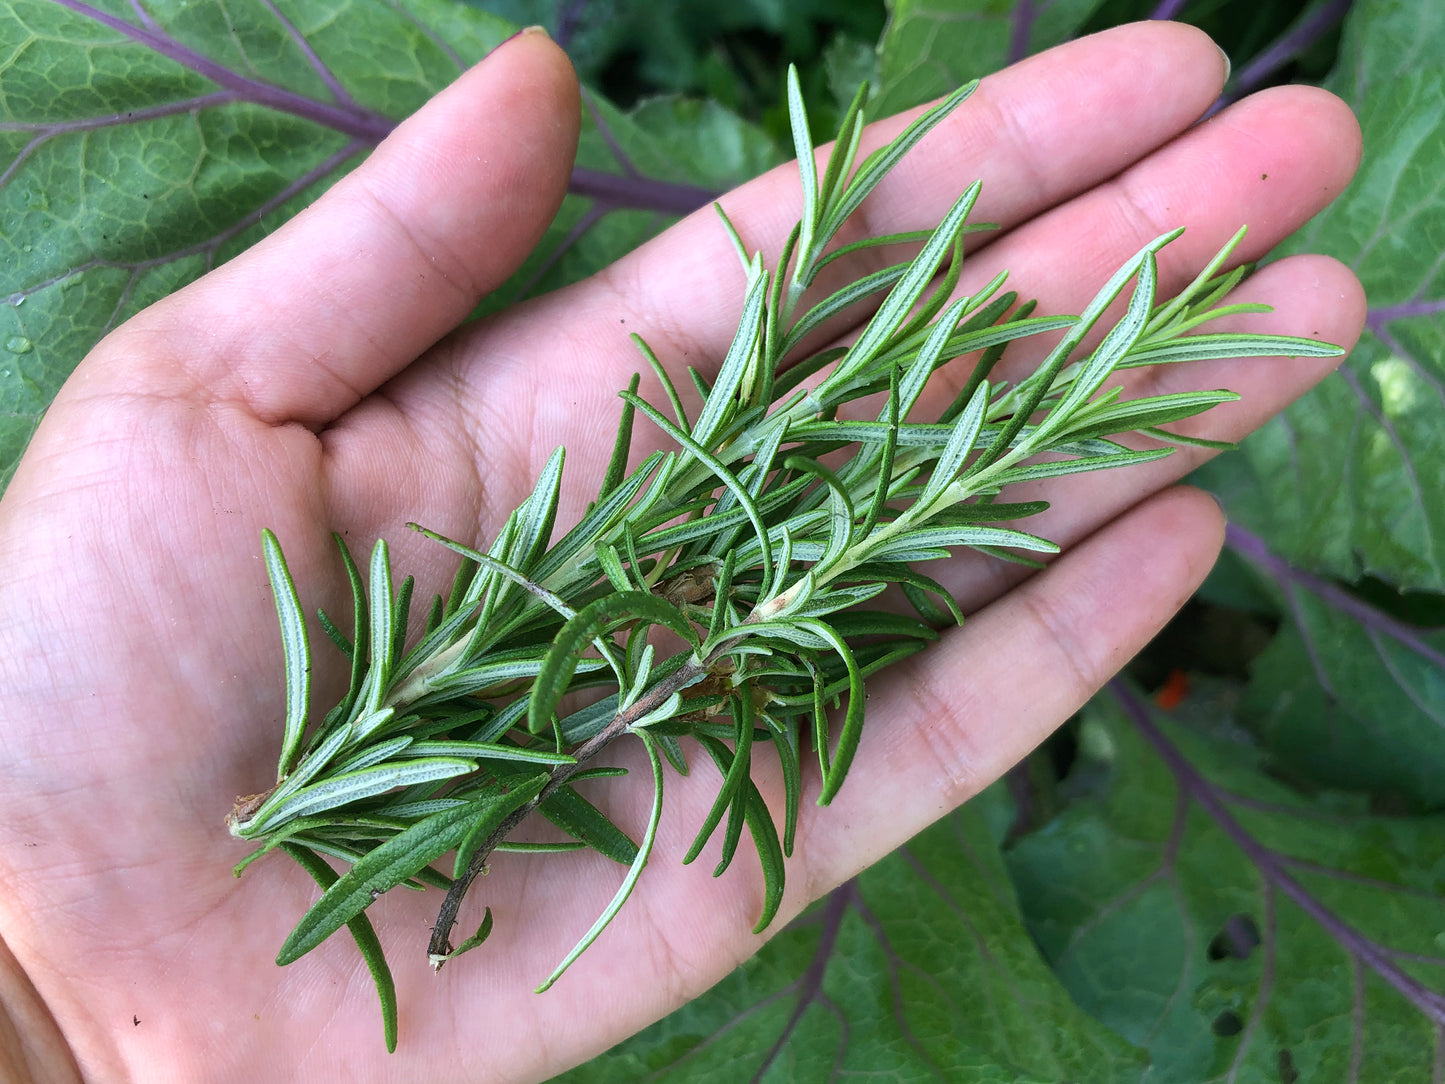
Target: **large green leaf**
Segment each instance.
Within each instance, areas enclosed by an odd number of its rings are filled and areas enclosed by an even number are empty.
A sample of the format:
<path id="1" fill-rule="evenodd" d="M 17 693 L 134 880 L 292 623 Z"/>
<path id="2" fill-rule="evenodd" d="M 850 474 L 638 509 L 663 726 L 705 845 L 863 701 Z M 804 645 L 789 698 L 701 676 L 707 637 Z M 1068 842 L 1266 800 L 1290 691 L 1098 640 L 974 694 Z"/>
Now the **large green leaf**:
<path id="1" fill-rule="evenodd" d="M 1369 572 L 1411 589 L 1445 589 L 1445 356 L 1445 279 L 1438 256 L 1445 243 L 1445 201 L 1440 200 L 1440 176 L 1445 164 L 1445 7 L 1397 0 L 1359 0 L 1348 21 L 1339 67 L 1327 84 L 1355 108 L 1365 135 L 1365 159 L 1349 191 L 1286 245 L 1287 251 L 1323 251 L 1346 261 L 1363 280 L 1371 306 L 1366 336 L 1341 371 L 1247 443 L 1235 469 L 1248 473 L 1228 480 L 1231 512 L 1258 531 L 1284 556 L 1302 565 L 1350 578 Z"/>
<path id="2" fill-rule="evenodd" d="M 1231 551 L 1246 559 L 1281 622 L 1281 630 L 1251 667 L 1251 678 L 1241 705 L 1241 716 L 1272 753 L 1272 767 L 1284 774 L 1333 786 L 1387 794 L 1415 809 L 1445 808 L 1445 639 L 1445 633 L 1415 627 L 1360 595 L 1287 562 L 1269 550 L 1259 538 L 1233 524 L 1228 535 Z"/>
<path id="3" fill-rule="evenodd" d="M 516 28 L 511 23 L 450 0 L 239 0 L 229 3 L 159 0 L 144 6 L 119 0 L 15 0 L 0 10 L 0 371 L 0 486 L 7 480 L 45 408 L 75 364 L 102 335 L 132 314 L 244 249 L 317 197 L 396 125 Z M 720 106 L 649 105 L 645 129 L 592 96 L 569 198 L 538 252 L 488 304 L 494 307 L 590 273 L 621 255 L 671 220 L 782 157 L 773 142 Z"/>
<path id="4" fill-rule="evenodd" d="M 872 114 L 881 116 L 937 97 L 972 79 L 982 77 L 1032 53 L 1059 43 L 1074 34 L 1101 4 L 1102 0 L 1055 0 L 1049 4 L 1029 0 L 889 0 L 890 18 L 881 43 L 877 95 Z"/>
<path id="5" fill-rule="evenodd" d="M 1030 926 L 1045 954 L 1082 1007 L 1152 1053 L 1151 1081 L 1224 1082 L 1420 1082 L 1436 1079 L 1445 1049 L 1445 961 L 1440 936 L 1445 927 L 1445 819 L 1372 817 L 1363 798 L 1336 793 L 1305 797 L 1260 773 L 1257 752 L 1233 742 L 1209 740 L 1158 719 L 1125 687 L 1115 687 L 1116 702 L 1099 699 L 1084 732 L 1080 781 L 1105 773 L 1105 783 L 1013 849 L 1008 858 Z"/>
<path id="6" fill-rule="evenodd" d="M 285 3 L 281 9 L 255 0 L 231 4 L 163 2 L 138 10 L 120 0 L 19 0 L 0 9 L 0 223 L 0 427 L 0 480 L 7 478 L 39 418 L 74 364 L 110 327 L 244 248 L 311 200 L 404 116 L 456 76 L 461 56 L 473 61 L 511 32 L 509 25 L 481 14 L 460 20 L 448 0 L 422 0 L 397 8 L 379 1 L 350 5 L 318 0 Z"/>
<path id="7" fill-rule="evenodd" d="M 897 853 L 834 892 L 705 996 L 594 1061 L 558 1079 L 569 1084 L 757 1081 L 799 1084 L 862 1076 L 894 1082 L 1136 1082 L 1144 1065 L 1139 1052 L 1078 1010 L 1043 964 L 1020 921 L 1014 892 L 984 811 L 1001 812 L 996 794 L 945 819 Z"/>

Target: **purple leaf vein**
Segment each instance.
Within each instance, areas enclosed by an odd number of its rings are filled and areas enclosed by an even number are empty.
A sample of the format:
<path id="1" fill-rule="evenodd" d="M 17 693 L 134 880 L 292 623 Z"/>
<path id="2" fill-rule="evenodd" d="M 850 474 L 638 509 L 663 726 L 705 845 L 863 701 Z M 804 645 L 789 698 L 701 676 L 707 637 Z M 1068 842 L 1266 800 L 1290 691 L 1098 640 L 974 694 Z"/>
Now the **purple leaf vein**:
<path id="1" fill-rule="evenodd" d="M 1200 774 L 1150 717 L 1149 709 L 1129 687 L 1117 679 L 1108 686 L 1124 712 L 1171 771 L 1182 793 L 1203 809 L 1261 873 L 1262 877 L 1294 902 L 1303 911 L 1346 951 L 1353 963 L 1371 970 L 1437 1026 L 1445 1026 L 1445 998 L 1402 970 L 1395 962 L 1389 950 L 1332 912 L 1289 874 L 1283 857 L 1259 842 L 1229 811 L 1220 792 Z"/>

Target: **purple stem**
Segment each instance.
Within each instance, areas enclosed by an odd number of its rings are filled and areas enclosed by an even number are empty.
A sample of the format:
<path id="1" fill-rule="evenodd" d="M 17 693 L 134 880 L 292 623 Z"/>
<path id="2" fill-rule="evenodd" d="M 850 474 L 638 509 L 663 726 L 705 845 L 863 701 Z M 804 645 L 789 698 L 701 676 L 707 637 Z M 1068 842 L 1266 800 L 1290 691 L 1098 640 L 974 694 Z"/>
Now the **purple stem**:
<path id="1" fill-rule="evenodd" d="M 308 41 L 295 26 L 276 6 L 273 0 L 263 0 L 265 7 L 287 32 L 292 41 L 302 52 L 337 101 L 350 106 L 356 106 L 355 102 L 329 67 L 324 63 Z"/>
<path id="2" fill-rule="evenodd" d="M 1438 376 L 1425 366 L 1413 352 L 1407 349 L 1387 326 L 1387 321 L 1395 317 L 1386 314 L 1386 310 L 1367 313 L 1366 326 L 1390 353 L 1406 362 L 1419 377 L 1432 385 L 1440 396 L 1445 399 L 1445 384 Z M 1410 313 L 1406 315 L 1423 315 L 1418 313 Z"/>
<path id="3" fill-rule="evenodd" d="M 1302 587 L 1332 607 L 1357 621 L 1367 629 L 1395 640 L 1435 666 L 1445 670 L 1445 654 L 1424 640 L 1418 627 L 1402 622 L 1319 576 L 1297 567 L 1270 551 L 1263 539 L 1244 528 L 1232 523 L 1226 528 L 1226 546 L 1268 572 L 1288 592 L 1291 587 Z"/>
<path id="4" fill-rule="evenodd" d="M 797 995 L 797 1001 L 789 1018 L 774 1044 L 764 1057 L 752 1080 L 756 1082 L 762 1079 L 785 1046 L 813 1001 L 821 994 L 823 981 L 834 951 L 842 922 L 857 896 L 856 880 L 849 880 L 828 895 L 821 918 L 821 936 L 817 947 L 805 971 L 792 986 Z"/>
<path id="5" fill-rule="evenodd" d="M 1311 46 L 1343 20 L 1354 0 L 1327 0 L 1307 19 L 1303 20 L 1247 63 L 1235 76 L 1229 97 L 1231 101 L 1252 92 L 1292 60 Z"/>
<path id="6" fill-rule="evenodd" d="M 573 170 L 569 187 L 571 194 L 601 200 L 620 208 L 653 210 L 672 215 L 686 215 L 715 200 L 721 194 L 715 190 L 693 185 L 661 181 L 641 176 L 629 177 L 578 167 Z"/>
<path id="7" fill-rule="evenodd" d="M 1367 314 L 1366 324 L 1373 330 L 1395 319 L 1432 315 L 1445 312 L 1445 300 L 1426 300 L 1417 298 L 1396 305 L 1371 308 Z"/>
<path id="8" fill-rule="evenodd" d="M 639 176 L 637 170 L 609 127 L 599 114 L 591 95 L 583 92 L 582 101 L 599 133 L 625 174 L 630 177 Z"/>
<path id="9" fill-rule="evenodd" d="M 1397 967 L 1387 949 L 1364 935 L 1329 910 L 1287 872 L 1281 857 L 1258 841 L 1233 817 L 1216 791 L 1151 720 L 1148 707 L 1122 682 L 1116 679 L 1109 683 L 1109 689 L 1132 724 L 1140 731 L 1174 775 L 1182 792 L 1200 806 L 1259 870 L 1265 880 L 1287 896 L 1347 951 L 1352 960 L 1369 968 L 1403 996 L 1435 1025 L 1445 1027 L 1445 998 Z"/>
<path id="10" fill-rule="evenodd" d="M 226 90 L 135 110 L 57 122 L 0 121 L 0 131 L 33 131 L 46 137 L 69 132 L 89 130 L 194 111 L 212 106 L 239 100 L 241 96 L 234 91 Z"/>
<path id="11" fill-rule="evenodd" d="M 1037 13 L 1034 0 L 1016 0 L 1012 23 L 1007 63 L 1012 64 L 1025 58 L 1029 53 L 1029 39 Z"/>
<path id="12" fill-rule="evenodd" d="M 66 8 L 109 27 L 225 88 L 244 96 L 247 100 L 319 123 L 354 138 L 373 144 L 380 142 L 396 125 L 390 118 L 354 105 L 321 103 L 268 83 L 243 76 L 185 46 L 170 36 L 148 28 L 136 26 L 78 0 L 53 0 Z"/>
<path id="13" fill-rule="evenodd" d="M 1163 0 L 1148 17 L 1153 20 L 1172 20 L 1177 19 L 1183 9 L 1187 6 L 1188 0 Z"/>
<path id="14" fill-rule="evenodd" d="M 277 86 L 240 75 L 189 48 L 159 30 L 137 26 L 79 0 L 53 0 L 67 8 L 111 28 L 220 85 L 233 96 L 318 123 L 367 144 L 376 145 L 396 127 L 397 121 L 357 105 L 347 97 L 339 104 L 322 103 Z M 568 190 L 578 196 L 603 200 L 612 208 L 651 210 L 673 215 L 685 215 L 717 198 L 718 192 L 698 186 L 668 182 L 640 176 L 617 176 L 588 169 L 574 168 Z M 318 71 L 330 86 L 335 77 L 315 58 Z M 344 96 L 338 82 L 332 89 Z M 315 57 L 308 46 L 307 57 Z"/>
<path id="15" fill-rule="evenodd" d="M 142 24 L 148 28 L 153 28 L 157 26 L 156 22 L 147 9 L 137 0 L 130 0 L 130 6 L 140 20 Z"/>
<path id="16" fill-rule="evenodd" d="M 558 14 L 554 39 L 559 46 L 565 50 L 569 48 L 571 41 L 582 21 L 582 17 L 587 6 L 587 0 L 569 0 L 562 7 Z"/>

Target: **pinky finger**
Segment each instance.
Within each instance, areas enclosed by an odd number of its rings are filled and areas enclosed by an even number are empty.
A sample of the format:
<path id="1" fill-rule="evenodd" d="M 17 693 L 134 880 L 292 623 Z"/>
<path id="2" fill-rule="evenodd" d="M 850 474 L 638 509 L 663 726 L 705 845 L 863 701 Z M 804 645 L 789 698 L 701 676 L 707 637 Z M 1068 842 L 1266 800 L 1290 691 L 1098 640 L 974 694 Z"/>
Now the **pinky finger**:
<path id="1" fill-rule="evenodd" d="M 805 807 L 806 846 L 799 845 L 800 858 L 810 865 L 798 879 L 814 897 L 861 871 L 1000 777 L 1068 718 L 1145 645 L 1185 603 L 1210 570 L 1223 542 L 1223 518 L 1215 502 L 1201 491 L 1182 487 L 1160 492 L 1082 541 L 1043 571 L 986 607 L 937 645 L 886 672 L 870 689 L 869 720 L 851 776 L 827 810 Z"/>

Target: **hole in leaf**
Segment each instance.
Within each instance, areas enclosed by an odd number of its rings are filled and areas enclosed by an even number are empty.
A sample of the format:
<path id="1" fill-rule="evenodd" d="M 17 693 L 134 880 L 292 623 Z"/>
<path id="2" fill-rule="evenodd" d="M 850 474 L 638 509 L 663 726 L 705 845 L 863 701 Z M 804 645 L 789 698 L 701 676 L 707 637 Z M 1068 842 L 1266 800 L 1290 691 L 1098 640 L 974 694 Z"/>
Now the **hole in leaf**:
<path id="1" fill-rule="evenodd" d="M 1241 913 L 1230 917 L 1211 940 L 1207 948 L 1207 956 L 1212 961 L 1219 961 L 1229 958 L 1244 960 L 1261 944 L 1261 936 L 1257 925 L 1250 915 Z"/>
<path id="2" fill-rule="evenodd" d="M 1211 1024 L 1214 1035 L 1221 1037 L 1229 1037 L 1237 1035 L 1243 1030 L 1244 1022 L 1238 1014 L 1231 1010 L 1226 1010 L 1218 1015 Z"/>
<path id="3" fill-rule="evenodd" d="M 1278 1057 L 1278 1071 L 1281 1084 L 1297 1084 L 1300 1075 L 1294 1064 L 1291 1052 L 1288 1048 L 1279 1050 Z"/>

